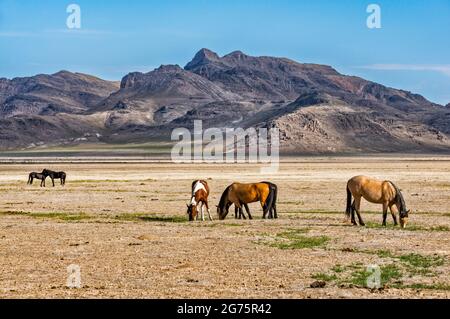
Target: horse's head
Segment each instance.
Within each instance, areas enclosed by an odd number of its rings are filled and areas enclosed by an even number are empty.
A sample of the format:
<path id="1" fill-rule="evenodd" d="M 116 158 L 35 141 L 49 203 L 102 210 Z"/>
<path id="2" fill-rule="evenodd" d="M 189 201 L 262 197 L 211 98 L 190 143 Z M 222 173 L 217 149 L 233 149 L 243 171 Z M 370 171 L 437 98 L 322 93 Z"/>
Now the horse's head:
<path id="1" fill-rule="evenodd" d="M 48 176 L 49 174 L 49 170 L 47 169 L 43 169 L 42 173 L 41 174 L 45 176 Z"/>
<path id="2" fill-rule="evenodd" d="M 198 213 L 197 206 L 192 204 L 187 204 L 187 213 L 189 217 L 189 221 L 194 221 L 196 218 Z"/>
<path id="3" fill-rule="evenodd" d="M 409 215 L 411 212 L 411 210 L 408 210 L 400 213 L 400 217 L 399 219 L 401 228 L 405 228 L 407 224 Z"/>
<path id="4" fill-rule="evenodd" d="M 217 213 L 219 220 L 224 220 L 226 217 L 228 213 L 229 209 L 229 205 L 222 205 L 224 206 L 219 205 L 217 206 L 216 204 L 217 209 Z"/>

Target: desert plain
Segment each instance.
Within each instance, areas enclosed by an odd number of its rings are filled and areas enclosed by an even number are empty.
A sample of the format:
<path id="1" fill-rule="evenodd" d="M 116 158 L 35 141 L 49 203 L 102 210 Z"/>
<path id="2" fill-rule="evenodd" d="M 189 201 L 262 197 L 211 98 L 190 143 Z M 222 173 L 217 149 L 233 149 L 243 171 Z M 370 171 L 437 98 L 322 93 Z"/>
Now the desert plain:
<path id="1" fill-rule="evenodd" d="M 450 156 L 360 156 L 356 157 L 282 157 L 278 173 L 262 175 L 258 164 L 176 164 L 163 160 L 136 159 L 94 160 L 59 159 L 50 161 L 38 158 L 2 160 L 0 170 L 0 298 L 450 298 Z M 408 208 L 412 210 L 407 229 L 395 228 L 389 214 L 387 227 L 381 227 L 381 206 L 362 201 L 362 215 L 367 227 L 352 226 L 345 218 L 346 181 L 353 176 L 361 174 L 394 181 L 401 188 Z M 278 219 L 263 221 L 261 207 L 256 203 L 250 205 L 254 220 L 236 220 L 232 209 L 225 220 L 217 220 L 216 205 L 224 188 L 234 181 L 256 182 L 268 179 L 278 185 Z M 214 220 L 187 222 L 186 205 L 190 200 L 191 184 L 194 179 L 206 179 L 211 188 L 210 205 Z M 46 187 L 39 187 L 39 181 L 27 186 L 28 173 L 44 169 L 64 170 L 68 175 L 65 187 L 46 180 Z M 67 288 L 68 268 L 71 264 L 80 266 L 81 284 L 79 288 Z M 367 284 L 373 274 L 367 268 L 379 270 L 380 282 L 375 288 Z"/>

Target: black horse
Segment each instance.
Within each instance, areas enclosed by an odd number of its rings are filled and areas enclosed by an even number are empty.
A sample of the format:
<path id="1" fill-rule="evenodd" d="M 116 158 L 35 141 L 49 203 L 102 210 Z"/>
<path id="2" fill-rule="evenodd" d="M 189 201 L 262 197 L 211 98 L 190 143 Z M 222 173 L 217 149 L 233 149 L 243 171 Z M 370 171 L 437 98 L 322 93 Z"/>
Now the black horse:
<path id="1" fill-rule="evenodd" d="M 41 180 L 41 184 L 40 185 L 41 187 L 45 187 L 45 182 L 46 176 L 43 174 L 35 172 L 31 172 L 29 175 L 28 181 L 27 184 L 32 185 L 34 179 L 38 179 Z"/>
<path id="2" fill-rule="evenodd" d="M 52 171 L 47 169 L 45 169 L 42 171 L 42 175 L 50 177 L 52 181 L 53 187 L 55 186 L 54 179 L 60 179 L 61 185 L 65 185 L 66 177 L 66 173 L 61 171 L 59 172 Z"/>

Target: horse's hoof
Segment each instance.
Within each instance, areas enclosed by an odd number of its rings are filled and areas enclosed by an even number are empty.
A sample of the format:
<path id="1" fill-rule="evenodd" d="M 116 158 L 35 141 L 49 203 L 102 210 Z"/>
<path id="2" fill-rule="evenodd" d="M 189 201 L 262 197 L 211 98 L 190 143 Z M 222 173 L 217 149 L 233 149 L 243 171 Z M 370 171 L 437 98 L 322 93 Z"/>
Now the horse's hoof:
<path id="1" fill-rule="evenodd" d="M 365 223 L 362 223 L 359 225 L 365 227 Z"/>

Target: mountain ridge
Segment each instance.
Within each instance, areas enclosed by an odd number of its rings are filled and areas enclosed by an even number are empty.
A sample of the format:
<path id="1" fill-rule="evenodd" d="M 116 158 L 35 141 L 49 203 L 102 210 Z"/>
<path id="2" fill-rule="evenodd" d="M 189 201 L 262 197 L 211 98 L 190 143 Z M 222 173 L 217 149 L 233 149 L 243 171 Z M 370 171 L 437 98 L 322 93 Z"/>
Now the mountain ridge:
<path id="1" fill-rule="evenodd" d="M 130 72 L 119 83 L 104 80 L 85 74 L 61 71 L 51 75 L 38 75 L 26 78 L 0 79 L 0 149 L 13 149 L 43 145 L 68 145 L 81 142 L 108 143 L 170 139 L 170 130 L 180 126 L 191 127 L 194 119 L 203 119 L 205 128 L 214 126 L 275 127 L 280 128 L 282 152 L 291 153 L 403 152 L 448 152 L 450 148 L 450 108 L 430 102 L 421 95 L 389 87 L 354 76 L 341 74 L 331 66 L 297 62 L 289 59 L 265 56 L 254 57 L 237 50 L 222 56 L 204 47 L 183 68 L 178 65 L 163 65 L 148 73 Z"/>

